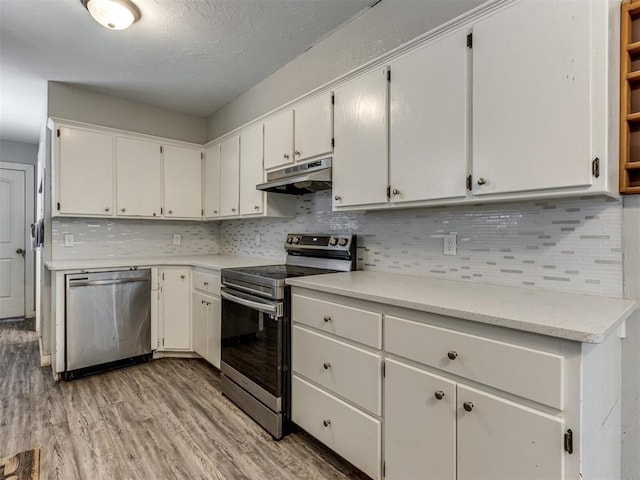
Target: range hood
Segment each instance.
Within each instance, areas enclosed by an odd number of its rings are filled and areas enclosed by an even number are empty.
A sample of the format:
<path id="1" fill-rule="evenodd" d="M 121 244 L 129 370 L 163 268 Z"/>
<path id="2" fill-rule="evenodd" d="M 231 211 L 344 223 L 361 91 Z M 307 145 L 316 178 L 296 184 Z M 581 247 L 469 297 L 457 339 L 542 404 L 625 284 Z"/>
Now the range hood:
<path id="1" fill-rule="evenodd" d="M 301 195 L 331 188 L 331 171 L 332 157 L 302 163 L 272 172 L 267 173 L 267 182 L 256 186 L 256 189 L 268 192 L 296 195 Z"/>

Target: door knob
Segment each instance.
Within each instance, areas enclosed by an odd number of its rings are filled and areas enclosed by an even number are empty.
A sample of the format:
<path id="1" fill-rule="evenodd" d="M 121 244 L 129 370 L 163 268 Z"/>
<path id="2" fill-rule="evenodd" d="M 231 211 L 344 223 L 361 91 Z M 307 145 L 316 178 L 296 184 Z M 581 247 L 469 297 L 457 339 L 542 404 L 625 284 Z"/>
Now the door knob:
<path id="1" fill-rule="evenodd" d="M 25 251 L 24 249 L 20 248 L 19 247 L 16 251 L 16 253 L 22 255 L 24 257 L 26 252 Z"/>

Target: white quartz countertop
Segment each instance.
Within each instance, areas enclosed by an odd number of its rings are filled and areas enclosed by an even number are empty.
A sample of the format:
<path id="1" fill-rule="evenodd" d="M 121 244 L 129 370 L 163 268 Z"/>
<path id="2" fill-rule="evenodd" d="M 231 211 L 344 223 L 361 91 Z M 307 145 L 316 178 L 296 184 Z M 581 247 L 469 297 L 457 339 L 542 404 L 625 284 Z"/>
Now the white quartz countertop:
<path id="1" fill-rule="evenodd" d="M 291 285 L 396 306 L 556 337 L 587 343 L 601 343 L 612 330 L 631 315 L 638 305 L 635 301 L 533 289 L 497 286 L 413 276 L 365 271 L 350 272 L 293 278 L 286 281 Z"/>
<path id="2" fill-rule="evenodd" d="M 51 271 L 74 270 L 87 270 L 94 269 L 156 266 L 187 266 L 207 268 L 218 270 L 225 268 L 235 268 L 249 266 L 280 264 L 283 262 L 273 259 L 258 258 L 230 255 L 192 255 L 188 256 L 129 258 L 92 259 L 74 260 L 54 260 L 45 262 L 45 266 Z"/>

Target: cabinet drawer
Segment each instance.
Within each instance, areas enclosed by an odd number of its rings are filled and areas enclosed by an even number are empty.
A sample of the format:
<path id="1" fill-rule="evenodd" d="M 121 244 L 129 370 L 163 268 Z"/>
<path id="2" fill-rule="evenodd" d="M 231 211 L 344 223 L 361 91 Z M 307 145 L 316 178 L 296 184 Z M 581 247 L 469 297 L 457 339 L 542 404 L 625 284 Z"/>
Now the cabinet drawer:
<path id="1" fill-rule="evenodd" d="M 381 348 L 382 315 L 374 312 L 358 309 L 294 294 L 292 297 L 293 321 L 300 323 L 376 348 Z"/>
<path id="2" fill-rule="evenodd" d="M 407 358 L 544 404 L 562 410 L 564 406 L 563 384 L 564 368 L 562 356 L 490 339 L 446 329 L 391 316 L 385 316 L 385 350 Z"/>
<path id="3" fill-rule="evenodd" d="M 377 355 L 300 327 L 296 325 L 293 329 L 292 344 L 292 370 L 304 376 L 326 388 L 377 415 L 381 415 L 381 357 Z"/>
<path id="4" fill-rule="evenodd" d="M 293 421 L 316 438 L 374 479 L 381 479 L 381 422 L 325 392 L 294 375 L 292 383 L 292 415 Z"/>
<path id="5" fill-rule="evenodd" d="M 216 295 L 220 295 L 220 276 L 202 272 L 194 271 L 193 276 L 193 289 L 199 290 Z"/>

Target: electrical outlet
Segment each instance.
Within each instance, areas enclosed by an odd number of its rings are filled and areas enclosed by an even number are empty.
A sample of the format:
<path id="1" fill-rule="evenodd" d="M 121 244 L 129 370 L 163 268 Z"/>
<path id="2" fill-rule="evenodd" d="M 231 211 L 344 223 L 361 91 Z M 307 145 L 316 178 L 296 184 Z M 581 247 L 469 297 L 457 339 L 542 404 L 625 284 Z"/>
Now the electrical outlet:
<path id="1" fill-rule="evenodd" d="M 64 246 L 67 247 L 73 247 L 75 243 L 74 240 L 74 235 L 72 234 L 64 234 Z"/>
<path id="2" fill-rule="evenodd" d="M 261 244 L 261 235 L 258 233 L 255 238 L 255 244 L 256 246 L 260 246 Z"/>
<path id="3" fill-rule="evenodd" d="M 173 245 L 181 245 L 181 234 L 177 233 L 174 233 L 173 236 Z"/>
<path id="4" fill-rule="evenodd" d="M 448 234 L 443 236 L 443 251 L 444 255 L 457 255 L 457 236 L 454 234 Z"/>

